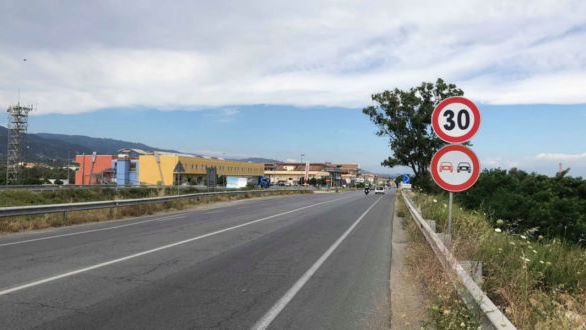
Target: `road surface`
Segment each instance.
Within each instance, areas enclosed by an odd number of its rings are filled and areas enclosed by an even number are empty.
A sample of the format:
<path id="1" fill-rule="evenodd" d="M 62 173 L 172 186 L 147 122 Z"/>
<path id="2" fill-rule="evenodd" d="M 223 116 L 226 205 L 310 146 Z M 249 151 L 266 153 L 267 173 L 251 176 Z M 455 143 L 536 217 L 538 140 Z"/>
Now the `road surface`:
<path id="1" fill-rule="evenodd" d="M 166 328 L 275 329 L 381 329 L 389 326 L 389 281 L 391 226 L 395 194 L 392 190 L 385 195 L 365 195 L 361 192 L 273 197 L 227 203 L 220 207 L 76 226 L 0 237 L 0 328 L 83 329 L 87 328 L 144 329 Z"/>

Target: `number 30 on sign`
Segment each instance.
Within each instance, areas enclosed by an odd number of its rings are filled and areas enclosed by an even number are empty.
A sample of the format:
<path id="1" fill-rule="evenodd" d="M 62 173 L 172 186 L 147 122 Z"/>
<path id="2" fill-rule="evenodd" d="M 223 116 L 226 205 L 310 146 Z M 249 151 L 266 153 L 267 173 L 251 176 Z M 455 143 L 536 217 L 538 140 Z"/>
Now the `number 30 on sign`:
<path id="1" fill-rule="evenodd" d="M 481 119 L 479 110 L 473 102 L 463 97 L 451 97 L 442 101 L 434 110 L 432 116 L 432 122 L 433 128 L 437 135 L 443 140 L 449 143 L 461 143 L 467 141 L 475 135 L 479 128 Z"/>

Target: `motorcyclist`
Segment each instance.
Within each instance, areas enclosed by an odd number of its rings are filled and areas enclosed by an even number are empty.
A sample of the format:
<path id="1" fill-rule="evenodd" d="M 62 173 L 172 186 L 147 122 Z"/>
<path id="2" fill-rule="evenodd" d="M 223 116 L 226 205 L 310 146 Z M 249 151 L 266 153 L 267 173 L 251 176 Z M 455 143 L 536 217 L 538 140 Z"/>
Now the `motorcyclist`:
<path id="1" fill-rule="evenodd" d="M 370 189 L 367 185 L 364 190 L 365 195 L 369 195 L 368 194 L 370 190 Z"/>

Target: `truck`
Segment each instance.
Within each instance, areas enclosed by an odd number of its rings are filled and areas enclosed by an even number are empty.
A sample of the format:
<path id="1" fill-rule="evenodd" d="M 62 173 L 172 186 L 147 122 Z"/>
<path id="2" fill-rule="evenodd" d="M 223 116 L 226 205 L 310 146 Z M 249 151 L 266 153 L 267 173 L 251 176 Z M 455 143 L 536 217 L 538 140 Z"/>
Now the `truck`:
<path id="1" fill-rule="evenodd" d="M 258 183 L 259 186 L 263 188 L 269 188 L 270 186 L 270 178 L 267 176 L 259 176 Z"/>

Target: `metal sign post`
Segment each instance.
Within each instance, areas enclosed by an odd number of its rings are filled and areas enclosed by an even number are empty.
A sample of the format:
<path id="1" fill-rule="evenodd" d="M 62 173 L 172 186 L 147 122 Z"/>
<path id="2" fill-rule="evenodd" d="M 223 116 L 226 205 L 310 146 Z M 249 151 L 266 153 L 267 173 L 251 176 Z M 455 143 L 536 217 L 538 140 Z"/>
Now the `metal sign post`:
<path id="1" fill-rule="evenodd" d="M 449 191 L 449 196 L 447 237 L 451 240 L 453 211 L 453 192 L 463 191 L 471 187 L 479 177 L 480 171 L 480 165 L 477 157 L 474 152 L 461 144 L 472 138 L 478 131 L 481 120 L 480 111 L 472 101 L 462 97 L 450 97 L 439 103 L 432 113 L 432 127 L 437 136 L 444 141 L 451 144 L 440 149 L 432 158 L 430 169 L 433 180 L 442 188 Z"/>
<path id="2" fill-rule="evenodd" d="M 452 228 L 452 214 L 453 196 L 453 192 L 450 191 L 449 194 L 448 216 L 448 233 L 450 236 L 451 238 Z"/>

